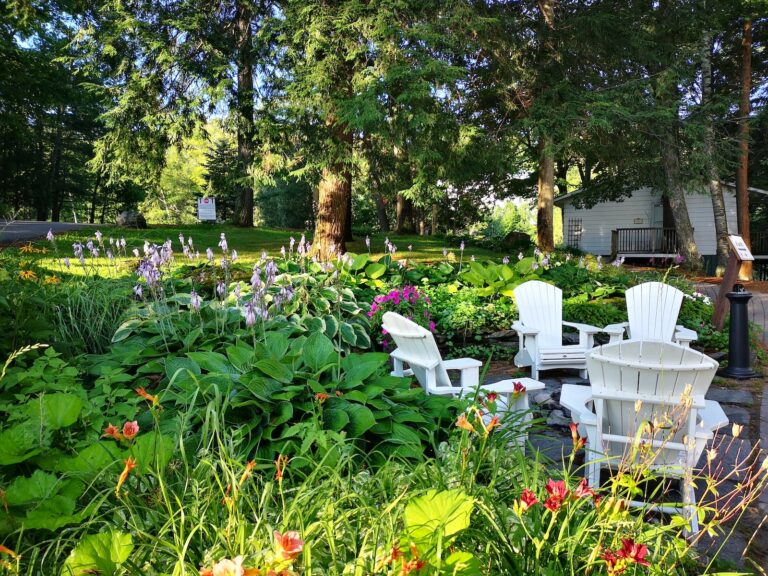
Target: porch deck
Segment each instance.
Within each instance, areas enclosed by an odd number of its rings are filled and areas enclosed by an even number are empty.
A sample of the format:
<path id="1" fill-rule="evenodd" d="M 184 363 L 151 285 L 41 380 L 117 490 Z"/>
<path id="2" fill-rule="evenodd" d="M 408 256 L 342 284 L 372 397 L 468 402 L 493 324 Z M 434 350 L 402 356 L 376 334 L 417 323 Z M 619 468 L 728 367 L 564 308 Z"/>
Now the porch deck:
<path id="1" fill-rule="evenodd" d="M 672 258 L 680 253 L 676 230 L 672 228 L 650 227 L 646 228 L 621 228 L 612 230 L 611 251 L 613 257 L 638 258 Z M 754 231 L 751 235 L 752 252 L 757 260 L 768 260 L 768 232 L 762 231 L 758 232 Z"/>

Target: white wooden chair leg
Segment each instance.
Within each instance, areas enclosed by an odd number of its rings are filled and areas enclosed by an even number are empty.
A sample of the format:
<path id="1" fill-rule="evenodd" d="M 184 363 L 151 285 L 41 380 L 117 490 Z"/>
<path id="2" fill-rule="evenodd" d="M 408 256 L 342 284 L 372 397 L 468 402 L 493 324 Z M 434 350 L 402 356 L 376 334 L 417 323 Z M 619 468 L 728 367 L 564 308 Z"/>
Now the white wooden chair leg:
<path id="1" fill-rule="evenodd" d="M 465 368 L 460 371 L 460 382 L 462 388 L 474 388 L 478 386 L 479 382 L 479 368 L 475 367 L 470 368 Z"/>
<path id="2" fill-rule="evenodd" d="M 393 376 L 404 377 L 404 364 L 402 360 L 393 357 L 394 368 L 391 374 Z"/>
<path id="3" fill-rule="evenodd" d="M 579 370 L 579 374 L 580 378 L 585 379 L 589 378 L 588 377 L 588 373 L 586 369 L 587 368 Z"/>
<path id="4" fill-rule="evenodd" d="M 539 379 L 539 374 L 538 365 L 534 362 L 531 366 L 531 377 L 534 381 Z"/>

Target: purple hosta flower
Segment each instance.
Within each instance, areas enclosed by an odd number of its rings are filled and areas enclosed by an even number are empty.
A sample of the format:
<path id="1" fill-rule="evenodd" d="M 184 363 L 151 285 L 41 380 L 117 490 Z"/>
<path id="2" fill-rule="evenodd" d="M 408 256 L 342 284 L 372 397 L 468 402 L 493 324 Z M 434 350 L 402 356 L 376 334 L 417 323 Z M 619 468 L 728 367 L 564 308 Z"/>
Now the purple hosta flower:
<path id="1" fill-rule="evenodd" d="M 276 308 L 282 307 L 285 303 L 289 302 L 293 299 L 294 295 L 294 289 L 292 285 L 283 286 L 275 297 L 274 300 L 274 304 Z"/>
<path id="2" fill-rule="evenodd" d="M 237 301 L 238 299 L 238 302 L 241 296 L 241 287 L 240 282 L 238 282 L 233 290 L 234 295 Z"/>
<path id="3" fill-rule="evenodd" d="M 46 239 L 50 242 L 54 242 L 54 235 L 51 228 L 50 230 L 49 228 L 48 234 L 47 232 Z"/>
<path id="4" fill-rule="evenodd" d="M 102 242 L 103 234 L 99 231 L 97 230 L 95 233 L 95 236 L 97 241 L 101 246 Z"/>
<path id="5" fill-rule="evenodd" d="M 407 246 L 409 247 L 408 248 L 409 252 L 412 252 L 413 248 L 412 244 Z"/>
<path id="6" fill-rule="evenodd" d="M 182 249 L 184 256 L 188 257 L 186 258 L 191 258 L 190 250 L 188 246 L 185 243 L 183 246 L 182 244 Z"/>
<path id="7" fill-rule="evenodd" d="M 222 257 L 220 261 L 220 265 L 222 269 L 226 270 L 228 268 L 229 262 L 225 257 Z"/>
<path id="8" fill-rule="evenodd" d="M 569 253 L 567 253 L 565 257 L 566 262 L 568 262 L 572 259 L 572 255 Z"/>
<path id="9" fill-rule="evenodd" d="M 118 242 L 119 247 L 123 249 L 127 248 L 126 247 L 126 241 L 124 237 L 121 237 Z"/>
<path id="10" fill-rule="evenodd" d="M 142 284 L 136 284 L 133 289 L 133 291 L 134 295 L 138 298 L 143 298 L 143 289 L 141 285 Z"/>
<path id="11" fill-rule="evenodd" d="M 193 289 L 190 294 L 190 305 L 194 310 L 199 311 L 201 306 L 201 299 L 197 292 Z"/>
<path id="12" fill-rule="evenodd" d="M 545 254 L 543 260 L 542 258 L 541 265 L 544 267 L 548 267 L 550 263 L 550 259 L 548 254 Z"/>
<path id="13" fill-rule="evenodd" d="M 518 255 L 518 260 L 522 260 L 524 256 L 525 255 L 521 252 L 519 252 Z"/>
<path id="14" fill-rule="evenodd" d="M 312 244 L 308 242 L 305 243 L 305 248 L 308 255 L 311 252 L 312 248 Z M 316 261 L 316 257 L 314 260 Z"/>
<path id="15" fill-rule="evenodd" d="M 226 234 L 222 232 L 220 235 L 220 240 L 218 244 L 219 247 L 221 248 L 222 252 L 227 253 L 228 251 L 228 244 L 225 235 Z"/>
<path id="16" fill-rule="evenodd" d="M 115 258 L 110 250 L 107 250 L 106 254 L 108 259 L 111 261 Z"/>
<path id="17" fill-rule="evenodd" d="M 368 250 L 370 251 L 371 241 L 369 236 L 367 234 L 365 238 L 365 243 Z"/>
<path id="18" fill-rule="evenodd" d="M 151 251 L 151 247 L 148 241 L 145 240 L 144 243 L 143 248 L 143 252 L 145 256 L 149 255 L 150 251 Z"/>
<path id="19" fill-rule="evenodd" d="M 179 236 L 178 236 L 180 244 L 183 246 L 185 245 L 185 238 L 183 234 L 184 233 L 179 233 Z"/>
<path id="20" fill-rule="evenodd" d="M 256 322 L 256 312 L 255 310 L 256 306 L 254 301 L 249 301 L 244 305 L 245 313 L 245 321 L 247 327 L 252 327 Z"/>
<path id="21" fill-rule="evenodd" d="M 685 262 L 685 258 L 684 256 L 680 254 L 676 254 L 674 258 L 674 263 L 677 265 L 679 265 Z"/>
<path id="22" fill-rule="evenodd" d="M 226 292 L 226 286 L 224 282 L 220 280 L 217 284 L 216 288 L 216 292 L 220 298 L 223 298 Z"/>
<path id="23" fill-rule="evenodd" d="M 81 243 L 77 242 L 72 244 L 74 256 L 78 258 L 82 258 L 83 254 L 83 246 Z"/>
<path id="24" fill-rule="evenodd" d="M 162 263 L 167 263 L 171 261 L 173 257 L 173 251 L 172 244 L 171 240 L 166 240 L 163 245 L 161 249 L 161 253 Z"/>
<path id="25" fill-rule="evenodd" d="M 99 257 L 99 250 L 96 248 L 94 248 L 91 252 L 92 256 L 95 258 Z"/>
<path id="26" fill-rule="evenodd" d="M 213 262 L 214 258 L 214 254 L 211 248 L 210 247 L 206 249 L 206 256 L 209 261 L 209 262 Z"/>
<path id="27" fill-rule="evenodd" d="M 289 250 L 292 254 L 294 247 L 295 243 L 295 239 L 292 235 L 289 239 Z"/>
<path id="28" fill-rule="evenodd" d="M 161 256 L 157 249 L 157 247 L 153 245 L 150 249 L 150 260 L 153 265 L 159 267 L 161 264 Z"/>
<path id="29" fill-rule="evenodd" d="M 389 249 L 390 247 L 390 252 L 393 256 L 397 251 L 397 246 L 392 243 L 390 243 Z"/>
<path id="30" fill-rule="evenodd" d="M 534 262 L 531 265 L 531 270 L 534 271 L 538 269 L 539 267 L 538 263 Z"/>
<path id="31" fill-rule="evenodd" d="M 157 284 L 161 277 L 161 273 L 152 261 L 144 258 L 139 265 L 137 272 L 141 277 L 143 277 L 147 285 L 151 288 Z"/>
<path id="32" fill-rule="evenodd" d="M 624 261 L 624 257 L 622 256 L 613 261 L 613 266 L 617 267 L 617 268 L 622 266 Z"/>
<path id="33" fill-rule="evenodd" d="M 86 244 L 86 247 L 92 254 L 95 246 L 92 240 L 88 240 Z"/>
<path id="34" fill-rule="evenodd" d="M 407 265 L 407 261 L 406 259 L 402 259 L 398 261 L 399 266 L 401 269 L 405 269 Z"/>
<path id="35" fill-rule="evenodd" d="M 70 260 L 67 256 L 63 259 L 63 263 L 66 268 L 69 269 L 71 264 L 70 265 Z"/>
<path id="36" fill-rule="evenodd" d="M 447 258 L 448 254 L 448 252 L 447 248 L 443 248 L 443 252 L 442 250 L 443 256 L 445 258 Z"/>
<path id="37" fill-rule="evenodd" d="M 233 249 L 231 253 L 231 261 L 234 262 L 237 260 L 238 256 L 237 251 Z"/>
<path id="38" fill-rule="evenodd" d="M 190 248 L 190 249 L 194 249 L 193 240 L 191 236 L 187 238 L 187 242 Z"/>
<path id="39" fill-rule="evenodd" d="M 266 250 L 263 249 L 261 253 L 260 259 L 266 261 L 268 256 Z"/>
<path id="40" fill-rule="evenodd" d="M 537 257 L 541 255 L 542 254 L 538 247 L 535 247 L 534 250 L 534 257 Z"/>
<path id="41" fill-rule="evenodd" d="M 460 244 L 460 250 L 463 254 L 463 252 L 465 249 L 465 243 L 463 240 Z"/>
<path id="42" fill-rule="evenodd" d="M 111 237 L 109 237 L 109 242 L 110 246 L 114 246 L 114 239 Z"/>
<path id="43" fill-rule="evenodd" d="M 253 266 L 253 272 L 251 278 L 251 285 L 254 292 L 260 287 L 262 283 L 260 276 L 261 272 L 259 266 Z"/>
<path id="44" fill-rule="evenodd" d="M 281 246 L 280 253 L 282 258 L 285 259 L 286 257 L 286 251 L 285 246 Z"/>
<path id="45" fill-rule="evenodd" d="M 510 260 L 511 259 L 507 256 L 504 256 L 502 260 L 502 263 L 505 265 L 509 264 Z"/>
<path id="46" fill-rule="evenodd" d="M 265 270 L 265 282 L 267 286 L 271 286 L 274 282 L 278 271 L 277 267 L 274 261 L 270 260 L 266 265 Z"/>
<path id="47" fill-rule="evenodd" d="M 603 266 L 602 261 L 602 256 L 598 255 L 597 258 L 597 269 L 600 270 L 601 270 Z"/>
<path id="48" fill-rule="evenodd" d="M 337 250 L 337 247 L 335 243 L 333 242 L 331 242 L 329 246 L 329 253 L 332 255 L 336 254 Z"/>
<path id="49" fill-rule="evenodd" d="M 195 254 L 195 258 L 199 260 L 200 259 L 200 255 L 199 251 L 196 251 Z"/>
<path id="50" fill-rule="evenodd" d="M 135 247 L 132 251 L 133 255 L 137 258 L 139 257 L 139 250 L 136 248 Z"/>

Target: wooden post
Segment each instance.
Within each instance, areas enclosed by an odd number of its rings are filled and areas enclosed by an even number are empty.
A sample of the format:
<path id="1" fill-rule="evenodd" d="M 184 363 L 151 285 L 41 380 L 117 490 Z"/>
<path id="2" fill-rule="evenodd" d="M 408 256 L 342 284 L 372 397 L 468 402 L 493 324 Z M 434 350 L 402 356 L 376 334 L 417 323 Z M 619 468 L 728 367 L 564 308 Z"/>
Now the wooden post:
<path id="1" fill-rule="evenodd" d="M 724 323 L 727 304 L 726 294 L 731 291 L 739 276 L 739 271 L 742 262 L 755 260 L 741 237 L 730 235 L 728 239 L 730 250 L 727 266 L 716 298 L 712 322 L 713 326 L 718 330 L 722 330 Z"/>

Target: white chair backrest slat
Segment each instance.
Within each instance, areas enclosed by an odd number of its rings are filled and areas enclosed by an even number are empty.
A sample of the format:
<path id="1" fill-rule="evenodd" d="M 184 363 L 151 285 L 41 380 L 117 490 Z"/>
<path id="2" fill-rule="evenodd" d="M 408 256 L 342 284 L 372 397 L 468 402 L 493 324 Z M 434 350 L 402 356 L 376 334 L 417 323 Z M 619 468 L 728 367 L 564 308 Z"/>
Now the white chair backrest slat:
<path id="1" fill-rule="evenodd" d="M 449 377 L 442 363 L 442 358 L 432 333 L 428 330 L 400 315 L 392 312 L 386 312 L 383 317 L 383 328 L 388 331 L 399 350 L 401 356 L 408 364 L 422 387 L 427 388 L 427 370 L 414 363 L 420 363 L 439 362 L 435 369 L 436 383 L 437 387 L 452 386 Z"/>
<path id="2" fill-rule="evenodd" d="M 646 282 L 638 285 L 626 291 L 626 300 L 629 323 L 630 338 L 634 340 L 649 340 L 672 341 L 683 297 L 683 293 L 679 290 L 666 284 L 658 282 Z"/>
<path id="3" fill-rule="evenodd" d="M 558 348 L 562 346 L 562 291 L 555 286 L 539 281 L 529 281 L 520 285 L 513 290 L 519 313 L 519 317 L 522 324 L 539 330 L 538 339 L 539 346 L 543 348 Z"/>

